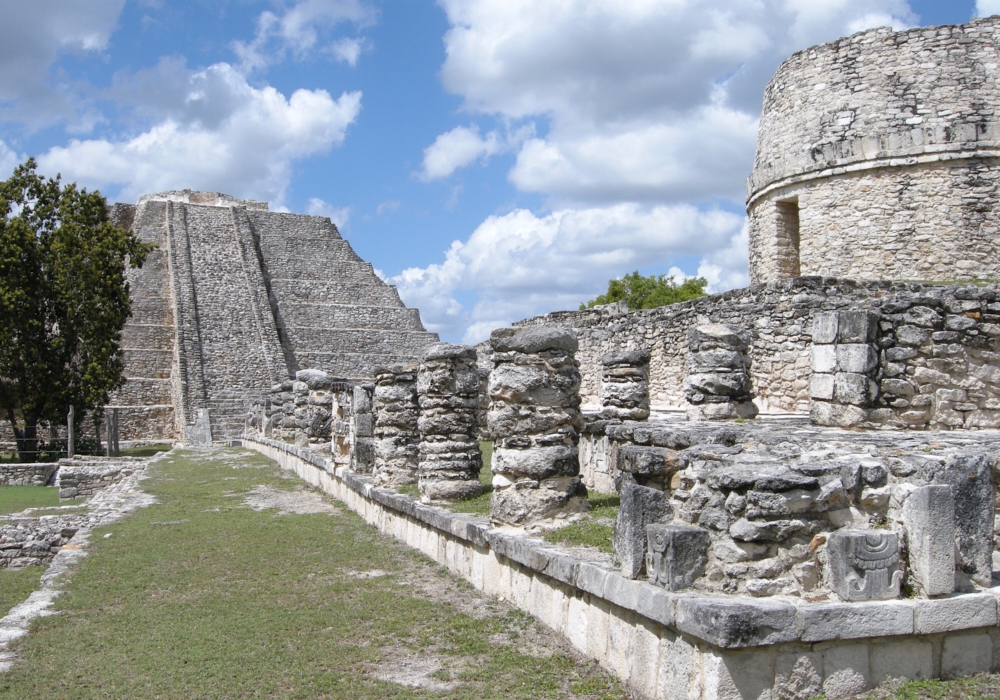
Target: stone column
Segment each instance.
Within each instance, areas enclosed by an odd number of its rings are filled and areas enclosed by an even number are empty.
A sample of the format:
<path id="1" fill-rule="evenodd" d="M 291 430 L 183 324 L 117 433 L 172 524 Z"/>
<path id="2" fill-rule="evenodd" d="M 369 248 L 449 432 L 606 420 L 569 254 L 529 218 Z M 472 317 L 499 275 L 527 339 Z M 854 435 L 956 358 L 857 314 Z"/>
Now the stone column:
<path id="1" fill-rule="evenodd" d="M 294 386 L 299 388 L 296 398 L 298 425 L 305 434 L 307 442 L 312 445 L 330 442 L 332 428 L 332 410 L 333 399 L 332 390 L 335 379 L 325 372 L 317 369 L 306 369 L 297 372 Z M 300 404 L 300 395 L 304 395 L 305 401 Z M 305 390 L 301 392 L 301 386 L 304 382 Z"/>
<path id="2" fill-rule="evenodd" d="M 475 347 L 437 342 L 424 350 L 417 378 L 417 388 L 420 413 L 418 424 L 420 436 L 418 474 L 418 484 L 423 501 L 451 501 L 477 496 L 483 489 L 478 477 L 482 466 L 482 457 L 477 438 L 477 410 L 480 377 L 477 368 Z"/>
<path id="3" fill-rule="evenodd" d="M 631 420 L 646 420 L 649 416 L 649 371 L 650 353 L 646 349 L 605 355 L 601 357 L 602 369 L 602 417 L 608 419 Z"/>
<path id="4" fill-rule="evenodd" d="M 490 406 L 488 420 L 490 432 L 494 439 L 492 466 L 494 488 L 491 503 L 491 517 L 494 522 L 519 525 L 560 513 L 587 510 L 587 490 L 579 477 L 578 444 L 582 423 L 579 391 L 581 379 L 575 355 L 578 345 L 575 333 L 571 329 L 555 326 L 537 326 L 523 329 L 500 329 L 491 336 L 494 366 L 489 382 Z"/>
<path id="5" fill-rule="evenodd" d="M 874 379 L 879 367 L 879 352 L 876 344 L 879 314 L 871 311 L 839 311 L 816 313 L 813 319 L 810 389 L 810 416 L 813 424 L 845 427 L 866 422 L 878 394 L 878 387 Z"/>
<path id="6" fill-rule="evenodd" d="M 395 365 L 375 369 L 374 408 L 374 422 L 375 456 L 374 480 L 377 485 L 400 486 L 417 482 L 420 435 L 418 427 L 419 408 L 416 385 L 418 365 Z"/>
<path id="7" fill-rule="evenodd" d="M 689 353 L 688 362 L 688 375 L 684 383 L 684 391 L 690 406 L 688 413 L 689 420 L 721 420 L 739 418 L 754 418 L 759 411 L 752 401 L 753 397 L 749 370 L 751 361 L 747 351 L 751 336 L 746 329 L 728 324 L 707 324 L 691 328 L 688 332 Z"/>
<path id="8" fill-rule="evenodd" d="M 372 404 L 373 385 L 369 384 L 362 384 L 353 386 L 353 392 L 351 418 L 349 461 L 352 469 L 359 473 L 371 473 L 374 466 L 374 440 Z"/>

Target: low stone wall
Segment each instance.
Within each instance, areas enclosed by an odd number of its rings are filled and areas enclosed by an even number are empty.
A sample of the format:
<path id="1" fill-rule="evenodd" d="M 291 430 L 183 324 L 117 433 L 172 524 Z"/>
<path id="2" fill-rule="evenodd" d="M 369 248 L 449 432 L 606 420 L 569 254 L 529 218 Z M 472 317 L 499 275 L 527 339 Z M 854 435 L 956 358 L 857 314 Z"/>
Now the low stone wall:
<path id="1" fill-rule="evenodd" d="M 47 518 L 19 518 L 0 522 L 0 568 L 23 568 L 29 566 L 46 564 L 76 533 L 79 527 L 73 518 L 51 517 Z"/>
<path id="2" fill-rule="evenodd" d="M 46 486 L 58 469 L 57 463 L 41 463 L 25 464 L 16 463 L 0 465 L 0 486 Z"/>
<path id="3" fill-rule="evenodd" d="M 1000 668 L 999 588 L 931 600 L 912 599 L 863 603 L 807 602 L 801 599 L 761 600 L 750 597 L 668 592 L 660 587 L 620 576 L 605 559 L 573 557 L 536 539 L 492 528 L 484 519 L 425 506 L 408 497 L 375 487 L 371 481 L 302 448 L 249 435 L 242 444 L 271 458 L 312 485 L 336 497 L 382 531 L 414 547 L 485 592 L 508 600 L 566 637 L 582 653 L 597 660 L 637 692 L 651 698 L 698 700 L 771 697 L 805 700 L 825 692 L 828 698 L 844 698 L 896 678 L 952 678 Z"/>
<path id="4" fill-rule="evenodd" d="M 76 457 L 60 460 L 55 484 L 59 489 L 60 500 L 91 497 L 96 493 L 127 478 L 145 463 L 144 458 L 120 457 L 114 458 L 92 457 Z"/>
<path id="5" fill-rule="evenodd" d="M 921 428 L 1000 427 L 1000 305 L 1000 293 L 996 288 L 945 286 L 805 277 L 748 287 L 656 309 L 628 312 L 622 303 L 580 311 L 557 312 L 517 322 L 517 326 L 557 324 L 576 329 L 579 342 L 578 358 L 582 377 L 581 392 L 585 410 L 601 411 L 603 355 L 645 349 L 650 351 L 649 390 L 653 409 L 686 408 L 684 385 L 692 355 L 687 340 L 689 330 L 704 323 L 724 323 L 748 329 L 751 385 L 762 412 L 808 412 L 811 401 L 810 386 L 814 318 L 818 313 L 865 309 L 881 314 L 877 340 L 880 370 L 876 368 L 879 396 L 872 408 L 886 408 L 876 419 L 884 424 Z"/>

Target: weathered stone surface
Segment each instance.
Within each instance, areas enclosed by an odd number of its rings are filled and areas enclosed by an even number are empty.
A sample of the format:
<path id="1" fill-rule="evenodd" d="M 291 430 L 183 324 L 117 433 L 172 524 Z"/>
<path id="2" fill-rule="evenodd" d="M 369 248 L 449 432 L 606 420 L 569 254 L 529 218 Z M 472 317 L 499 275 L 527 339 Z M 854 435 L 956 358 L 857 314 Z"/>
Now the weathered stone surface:
<path id="1" fill-rule="evenodd" d="M 909 571 L 926 596 L 932 596 L 949 594 L 955 589 L 955 548 L 956 536 L 954 495 L 951 486 L 942 484 L 920 487 L 910 493 L 905 502 L 902 515 L 909 553 Z"/>
<path id="2" fill-rule="evenodd" d="M 489 406 L 486 415 L 489 434 L 495 439 L 492 467 L 494 489 L 491 498 L 491 517 L 496 523 L 521 524 L 563 513 L 587 509 L 586 490 L 579 478 L 578 431 L 581 424 L 579 389 L 580 377 L 573 354 L 577 347 L 575 332 L 555 325 L 522 329 L 499 329 L 491 335 L 492 368 L 488 382 Z"/>
<path id="3" fill-rule="evenodd" d="M 827 546 L 831 587 L 845 601 L 856 601 L 890 599 L 898 597 L 903 574 L 899 569 L 899 539 L 895 532 L 881 530 L 838 530 L 830 535 Z"/>
<path id="4" fill-rule="evenodd" d="M 794 641 L 797 637 L 795 626 L 795 608 L 790 605 L 761 600 L 749 603 L 721 598 L 696 597 L 680 599 L 677 604 L 677 629 L 723 648 L 738 648 Z"/>
<path id="5" fill-rule="evenodd" d="M 623 576 L 632 579 L 638 578 L 646 571 L 646 556 L 647 546 L 646 525 L 663 522 L 670 519 L 673 510 L 665 492 L 631 483 L 625 483 L 620 492 L 620 506 L 616 518 L 612 543 L 615 560 L 619 565 Z"/>
<path id="6" fill-rule="evenodd" d="M 945 466 L 944 470 L 934 475 L 934 482 L 951 486 L 954 495 L 956 526 L 958 533 L 960 560 L 958 564 L 958 570 L 979 585 L 989 585 L 992 577 L 993 528 L 994 512 L 994 490 L 989 460 L 985 455 L 963 455 L 951 459 Z"/>
<path id="7" fill-rule="evenodd" d="M 477 413 L 480 378 L 477 369 L 475 348 L 439 343 L 426 349 L 417 376 L 416 384 L 420 414 L 417 422 L 420 435 L 418 454 L 418 485 L 423 500 L 432 502 L 464 499 L 477 495 L 483 490 L 478 476 L 483 464 L 477 437 Z"/>
<path id="8" fill-rule="evenodd" d="M 646 567 L 650 582 L 672 591 L 680 590 L 688 587 L 703 573 L 707 562 L 710 539 L 709 533 L 705 529 L 673 524 L 651 524 L 646 526 L 647 540 Z"/>
<path id="9" fill-rule="evenodd" d="M 494 332 L 490 342 L 496 352 L 514 352 L 528 354 L 535 354 L 550 350 L 556 350 L 573 353 L 578 349 L 578 343 L 575 332 L 571 329 L 558 326 L 543 325 L 517 329 L 511 334 Z"/>

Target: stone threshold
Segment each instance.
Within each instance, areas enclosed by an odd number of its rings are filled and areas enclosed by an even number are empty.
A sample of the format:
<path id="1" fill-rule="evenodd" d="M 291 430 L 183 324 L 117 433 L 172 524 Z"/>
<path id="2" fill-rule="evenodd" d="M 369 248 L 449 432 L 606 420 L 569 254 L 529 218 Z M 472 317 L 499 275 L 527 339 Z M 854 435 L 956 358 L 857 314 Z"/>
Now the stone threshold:
<path id="1" fill-rule="evenodd" d="M 643 581 L 627 579 L 604 565 L 564 553 L 541 540 L 495 528 L 485 519 L 424 505 L 410 497 L 374 486 L 371 480 L 306 449 L 258 436 L 244 436 L 238 443 L 262 453 L 343 502 L 381 530 L 418 549 L 487 593 L 504 597 L 565 636 L 578 648 L 648 697 L 713 699 L 728 696 L 724 686 L 743 693 L 748 683 L 778 690 L 780 677 L 776 659 L 788 654 L 807 655 L 872 643 L 871 659 L 865 654 L 868 671 L 856 672 L 868 680 L 850 687 L 855 694 L 890 678 L 957 677 L 1000 668 L 1000 587 L 938 599 L 904 599 L 857 603 L 795 601 L 668 591 Z M 851 670 L 831 661 L 826 672 L 818 671 L 819 689 L 807 685 L 786 698 L 809 698 L 826 691 L 828 698 L 847 697 L 823 682 L 827 677 L 843 679 Z M 617 640 L 609 623 L 605 643 L 594 643 L 591 627 L 600 623 L 593 610 L 610 611 L 610 618 L 626 619 L 633 632 Z M 663 685 L 663 668 L 668 661 L 686 680 L 676 681 L 690 690 L 678 694 Z M 878 678 L 876 653 L 888 659 L 905 657 L 908 661 L 885 678 Z M 644 632 L 656 631 L 658 651 L 639 652 Z M 546 593 L 517 590 L 522 577 L 546 584 Z M 980 632 L 967 639 L 983 652 L 971 659 L 961 641 L 972 631 Z M 663 652 L 665 638 L 675 636 L 683 649 Z M 647 654 L 657 656 L 656 669 L 643 668 Z M 761 679 L 764 667 L 770 668 L 771 680 Z M 764 665 L 757 669 L 747 654 Z"/>

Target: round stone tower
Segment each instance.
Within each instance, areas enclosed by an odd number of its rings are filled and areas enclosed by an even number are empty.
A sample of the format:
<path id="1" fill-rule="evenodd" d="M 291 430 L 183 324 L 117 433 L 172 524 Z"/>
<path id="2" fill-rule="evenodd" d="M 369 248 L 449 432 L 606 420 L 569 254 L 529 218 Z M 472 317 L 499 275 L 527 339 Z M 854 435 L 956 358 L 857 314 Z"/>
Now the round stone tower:
<path id="1" fill-rule="evenodd" d="M 1000 278 L 1000 85 L 1000 18 L 992 17 L 957 26 L 928 27 L 896 32 L 882 27 L 798 52 L 783 63 L 765 90 L 753 173 L 747 181 L 750 228 L 750 277 L 756 283 L 807 275 L 905 280 L 946 281 Z"/>

